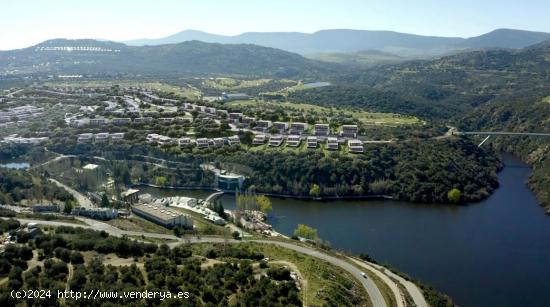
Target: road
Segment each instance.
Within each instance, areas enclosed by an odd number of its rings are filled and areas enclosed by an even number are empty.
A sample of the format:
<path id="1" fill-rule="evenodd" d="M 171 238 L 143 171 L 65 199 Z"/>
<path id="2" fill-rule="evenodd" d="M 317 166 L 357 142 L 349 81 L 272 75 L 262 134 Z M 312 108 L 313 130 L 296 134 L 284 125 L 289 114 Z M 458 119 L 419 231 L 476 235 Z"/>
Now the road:
<path id="1" fill-rule="evenodd" d="M 386 275 L 378 270 L 374 268 L 365 262 L 354 259 L 352 259 L 353 262 L 362 267 L 373 274 L 374 274 L 389 286 L 390 290 L 391 290 L 396 301 L 397 307 L 405 307 L 405 300 L 397 284 L 393 281 Z"/>
<path id="2" fill-rule="evenodd" d="M 58 186 L 63 188 L 73 195 L 81 207 L 90 208 L 94 207 L 93 203 L 85 196 L 79 192 L 64 184 L 54 179 L 50 178 L 47 179 L 51 182 L 52 182 Z"/>

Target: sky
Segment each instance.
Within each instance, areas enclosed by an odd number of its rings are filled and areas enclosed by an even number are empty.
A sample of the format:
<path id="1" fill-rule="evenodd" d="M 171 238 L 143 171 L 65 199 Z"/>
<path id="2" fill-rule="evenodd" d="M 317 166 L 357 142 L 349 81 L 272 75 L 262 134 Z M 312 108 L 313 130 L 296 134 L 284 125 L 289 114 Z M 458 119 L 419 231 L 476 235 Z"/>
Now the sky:
<path id="1" fill-rule="evenodd" d="M 131 39 L 164 37 L 186 29 L 200 30 L 216 34 L 233 35 L 248 32 L 294 31 L 311 33 L 323 29 L 343 29 L 388 30 L 424 35 L 469 37 L 479 35 L 498 28 L 509 28 L 550 32 L 550 0 L 454 0 L 376 0 L 271 0 L 153 0 L 13 0 L 0 4 L 0 50 L 4 50 L 28 47 L 48 39 L 59 38 L 95 38 L 122 41 Z"/>

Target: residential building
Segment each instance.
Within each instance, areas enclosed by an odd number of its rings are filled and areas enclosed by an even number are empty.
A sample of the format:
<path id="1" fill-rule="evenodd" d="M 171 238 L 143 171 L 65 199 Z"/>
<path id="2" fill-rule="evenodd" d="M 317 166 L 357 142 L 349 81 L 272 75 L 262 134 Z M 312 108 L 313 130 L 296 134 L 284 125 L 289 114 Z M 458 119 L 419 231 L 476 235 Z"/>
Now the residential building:
<path id="1" fill-rule="evenodd" d="M 171 210 L 165 207 L 160 206 L 156 206 L 145 204 L 132 205 L 131 209 L 133 213 L 143 218 L 167 228 L 171 228 L 175 226 L 180 226 L 191 229 L 193 228 L 193 223 L 192 219 L 188 216 L 176 211 Z"/>
<path id="2" fill-rule="evenodd" d="M 113 118 L 111 121 L 112 124 L 115 125 L 122 125 L 131 123 L 131 118 Z"/>
<path id="3" fill-rule="evenodd" d="M 307 147 L 310 148 L 316 148 L 318 143 L 318 140 L 316 136 L 311 136 L 307 137 Z"/>
<path id="4" fill-rule="evenodd" d="M 249 127 L 254 123 L 256 122 L 256 118 L 252 117 L 249 117 L 245 116 L 243 117 L 242 117 L 241 121 L 243 125 L 243 127 Z"/>
<path id="5" fill-rule="evenodd" d="M 350 152 L 355 153 L 360 153 L 364 152 L 364 149 L 362 141 L 354 139 L 350 139 L 349 141 L 348 139 L 348 148 Z"/>
<path id="6" fill-rule="evenodd" d="M 342 128 L 341 136 L 344 137 L 348 137 L 353 138 L 357 137 L 358 127 L 357 125 L 343 125 Z"/>
<path id="7" fill-rule="evenodd" d="M 205 112 L 205 107 L 203 106 L 198 105 L 194 105 L 193 108 L 193 110 L 200 112 Z"/>
<path id="8" fill-rule="evenodd" d="M 280 135 L 272 135 L 269 140 L 269 146 L 276 147 L 280 146 L 281 145 L 283 141 L 283 137 Z"/>
<path id="9" fill-rule="evenodd" d="M 256 124 L 256 129 L 264 132 L 268 130 L 273 125 L 272 121 L 266 120 L 259 120 Z"/>
<path id="10" fill-rule="evenodd" d="M 314 129 L 314 134 L 317 136 L 328 136 L 330 133 L 330 128 L 329 124 L 315 124 Z"/>
<path id="11" fill-rule="evenodd" d="M 297 147 L 300 145 L 301 141 L 301 137 L 298 135 L 290 135 L 287 137 L 286 144 L 287 146 L 292 147 Z"/>
<path id="12" fill-rule="evenodd" d="M 296 122 L 290 124 L 290 133 L 295 134 L 302 134 L 307 130 L 308 126 L 308 124 L 306 123 Z"/>
<path id="13" fill-rule="evenodd" d="M 228 113 L 227 110 L 216 110 L 216 115 L 222 117 L 228 117 Z"/>
<path id="14" fill-rule="evenodd" d="M 151 117 L 138 117 L 140 118 L 136 118 L 132 121 L 135 123 L 148 123 L 153 121 L 153 118 Z"/>
<path id="15" fill-rule="evenodd" d="M 117 132 L 119 133 L 114 133 L 110 134 L 112 142 L 113 141 L 121 141 L 125 138 L 124 137 L 125 134 L 121 132 Z"/>
<path id="16" fill-rule="evenodd" d="M 91 126 L 102 126 L 106 124 L 107 123 L 105 118 L 93 118 L 89 120 L 90 127 Z"/>
<path id="17" fill-rule="evenodd" d="M 109 133 L 103 132 L 101 133 L 99 133 L 95 134 L 95 141 L 98 142 L 103 142 L 107 141 L 109 137 Z"/>
<path id="18" fill-rule="evenodd" d="M 190 138 L 188 137 L 183 137 L 178 140 L 178 143 L 180 147 L 188 147 L 192 146 L 192 142 Z"/>
<path id="19" fill-rule="evenodd" d="M 256 134 L 254 138 L 252 144 L 255 145 L 260 145 L 265 143 L 266 141 L 266 135 L 262 134 Z"/>
<path id="20" fill-rule="evenodd" d="M 215 115 L 217 112 L 216 108 L 212 107 L 207 107 L 205 111 L 210 114 Z"/>
<path id="21" fill-rule="evenodd" d="M 328 137 L 327 140 L 327 149 L 330 150 L 337 150 L 339 149 L 339 145 L 338 140 L 336 137 Z"/>
<path id="22" fill-rule="evenodd" d="M 214 145 L 214 146 L 219 147 L 223 147 L 225 144 L 225 140 L 222 138 L 215 138 L 213 139 Z"/>
<path id="23" fill-rule="evenodd" d="M 160 136 L 157 142 L 158 144 L 162 146 L 163 145 L 172 145 L 177 143 L 177 140 L 171 138 L 167 136 Z"/>
<path id="24" fill-rule="evenodd" d="M 289 126 L 287 122 L 274 122 L 273 125 L 278 131 L 280 133 L 284 133 L 288 130 Z"/>
<path id="25" fill-rule="evenodd" d="M 243 116 L 243 114 L 241 113 L 229 113 L 229 120 L 233 121 L 234 122 L 239 122 L 240 120 Z"/>
<path id="26" fill-rule="evenodd" d="M 236 145 L 240 144 L 240 140 L 239 136 L 235 135 L 228 137 L 227 140 L 230 146 L 235 145 Z"/>
<path id="27" fill-rule="evenodd" d="M 209 139 L 205 138 L 200 138 L 196 139 L 197 148 L 201 149 L 210 147 L 209 146 Z"/>
<path id="28" fill-rule="evenodd" d="M 93 137 L 93 134 L 91 133 L 82 133 L 84 134 L 79 134 L 77 137 L 77 142 L 80 143 L 84 143 L 91 142 Z"/>
<path id="29" fill-rule="evenodd" d="M 150 143 L 158 143 L 159 139 L 160 139 L 161 135 L 153 133 L 154 134 L 148 134 L 146 137 L 146 141 Z"/>

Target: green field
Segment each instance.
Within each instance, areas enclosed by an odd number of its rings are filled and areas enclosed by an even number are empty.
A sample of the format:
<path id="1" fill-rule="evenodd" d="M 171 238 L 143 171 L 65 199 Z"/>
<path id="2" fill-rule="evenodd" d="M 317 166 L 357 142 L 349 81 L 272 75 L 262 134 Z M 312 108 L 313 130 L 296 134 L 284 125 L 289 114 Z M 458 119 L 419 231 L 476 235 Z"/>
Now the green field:
<path id="1" fill-rule="evenodd" d="M 142 87 L 150 89 L 157 91 L 168 93 L 173 93 L 179 96 L 184 97 L 191 99 L 195 99 L 199 97 L 200 93 L 196 90 L 188 87 L 182 87 L 164 83 L 159 82 L 155 82 L 125 81 L 105 81 L 100 80 L 96 81 L 81 81 L 59 82 L 45 82 L 44 85 L 54 87 L 79 87 L 84 88 L 105 87 L 109 87 L 113 85 L 119 85 L 122 87 L 131 86 L 138 87 Z"/>
<path id="2" fill-rule="evenodd" d="M 242 80 L 235 79 L 231 78 L 216 78 L 214 79 L 206 79 L 202 81 L 203 86 L 214 89 L 224 90 L 228 90 L 246 88 L 255 87 L 263 85 L 271 81 L 271 79 Z"/>
<path id="3" fill-rule="evenodd" d="M 330 113 L 342 114 L 345 116 L 356 119 L 364 124 L 371 125 L 409 125 L 423 123 L 416 117 L 390 113 L 367 112 L 356 110 L 358 111 L 347 109 L 331 108 L 315 105 L 302 103 L 280 102 L 271 102 L 260 100 L 237 100 L 229 103 L 229 105 L 236 106 L 259 108 L 270 109 L 280 107 L 293 111 L 312 112 L 320 114 L 332 114 Z"/>

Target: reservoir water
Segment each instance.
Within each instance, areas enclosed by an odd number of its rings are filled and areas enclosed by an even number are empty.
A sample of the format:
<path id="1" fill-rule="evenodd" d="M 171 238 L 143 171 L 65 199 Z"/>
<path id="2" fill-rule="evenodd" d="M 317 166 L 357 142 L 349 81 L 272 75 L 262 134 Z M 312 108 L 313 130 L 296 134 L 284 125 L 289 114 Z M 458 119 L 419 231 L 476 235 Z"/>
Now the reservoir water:
<path id="1" fill-rule="evenodd" d="M 273 209 L 269 220 L 277 231 L 291 236 L 297 224 L 304 223 L 318 229 L 320 237 L 331 242 L 332 247 L 351 251 L 355 253 L 367 253 L 379 262 L 388 264 L 450 295 L 459 306 L 550 306 L 550 218 L 538 204 L 532 192 L 526 187 L 525 183 L 531 171 L 529 167 L 514 157 L 505 154 L 504 161 L 506 166 L 499 174 L 500 188 L 489 198 L 482 202 L 463 206 L 431 205 L 422 205 L 393 201 L 339 201 L 325 202 L 282 199 L 272 199 Z M 226 208 L 235 208 L 234 196 L 224 195 L 222 200 Z M 186 195 L 189 191 L 179 190 L 178 195 Z"/>

